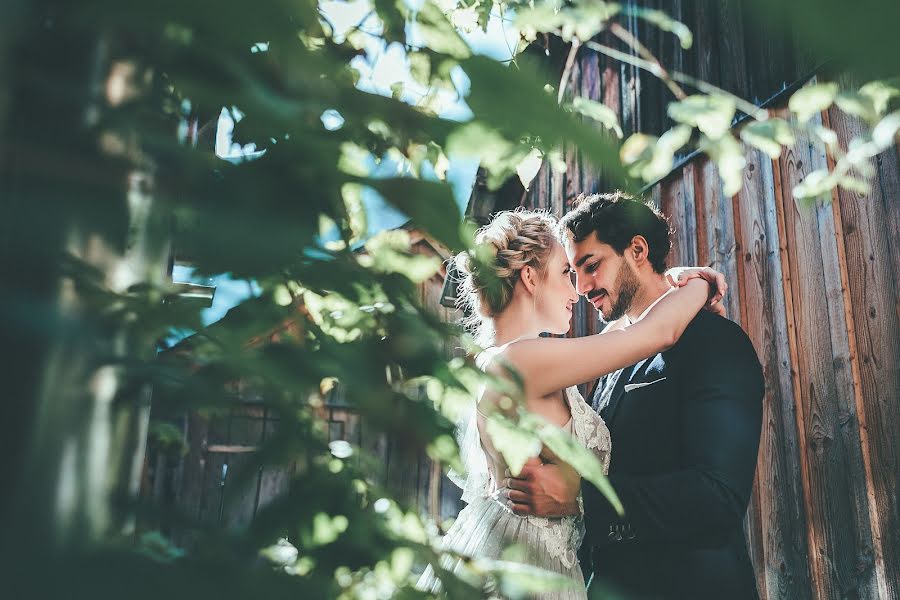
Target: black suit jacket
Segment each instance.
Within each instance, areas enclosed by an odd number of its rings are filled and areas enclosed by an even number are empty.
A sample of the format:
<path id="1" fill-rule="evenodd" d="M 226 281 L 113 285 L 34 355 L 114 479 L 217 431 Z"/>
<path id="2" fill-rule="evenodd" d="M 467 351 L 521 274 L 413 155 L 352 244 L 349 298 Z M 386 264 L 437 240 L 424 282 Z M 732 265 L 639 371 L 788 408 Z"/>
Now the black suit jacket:
<path id="1" fill-rule="evenodd" d="M 625 508 L 626 516 L 621 520 L 597 489 L 585 481 L 583 489 L 587 535 L 584 545 L 583 566 L 594 569 L 591 587 L 611 587 L 626 593 L 626 598 L 758 598 L 755 580 L 744 539 L 742 523 L 751 494 L 760 437 L 764 384 L 761 366 L 750 341 L 738 325 L 704 310 L 699 313 L 673 348 L 600 380 L 592 403 L 610 428 L 612 443 L 610 480 Z"/>

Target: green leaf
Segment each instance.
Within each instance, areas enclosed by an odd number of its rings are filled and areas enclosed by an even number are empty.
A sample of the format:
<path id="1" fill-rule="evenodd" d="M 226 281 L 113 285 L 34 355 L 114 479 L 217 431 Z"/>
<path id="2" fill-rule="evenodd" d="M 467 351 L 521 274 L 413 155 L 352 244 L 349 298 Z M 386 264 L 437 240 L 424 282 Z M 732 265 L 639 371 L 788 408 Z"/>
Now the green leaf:
<path id="1" fill-rule="evenodd" d="M 810 173 L 797 185 L 793 189 L 793 195 L 799 199 L 806 199 L 818 197 L 830 191 L 837 183 L 837 178 L 826 169 L 818 169 Z"/>
<path id="2" fill-rule="evenodd" d="M 671 32 L 678 37 L 682 48 L 687 49 L 691 48 L 693 41 L 693 35 L 689 28 L 683 23 L 671 17 L 663 11 L 637 8 L 635 11 L 638 17 L 656 26 L 663 31 Z M 631 11 L 624 9 L 626 13 Z"/>
<path id="3" fill-rule="evenodd" d="M 700 148 L 708 154 L 715 162 L 723 183 L 723 193 L 727 196 L 733 196 L 740 191 L 743 181 L 743 170 L 746 164 L 742 147 L 738 141 L 729 133 L 715 140 L 707 138 L 701 140 Z"/>
<path id="4" fill-rule="evenodd" d="M 415 225 L 421 228 L 447 247 L 453 249 L 458 249 L 467 246 L 460 236 L 461 215 L 449 185 L 441 182 L 426 181 L 409 178 L 360 179 L 360 181 L 378 192 L 390 203 L 407 215 Z"/>
<path id="5" fill-rule="evenodd" d="M 341 186 L 341 195 L 344 201 L 350 229 L 352 236 L 350 242 L 354 243 L 364 238 L 368 230 L 367 215 L 362 200 L 362 191 L 363 187 L 357 184 L 348 183 Z"/>
<path id="6" fill-rule="evenodd" d="M 846 174 L 837 181 L 837 185 L 850 191 L 862 196 L 870 194 L 871 189 L 871 185 L 866 181 Z"/>
<path id="7" fill-rule="evenodd" d="M 368 253 L 367 265 L 379 272 L 403 274 L 413 282 L 420 283 L 430 278 L 439 270 L 441 262 L 437 257 L 410 253 L 410 240 L 408 232 L 402 229 L 382 231 L 366 242 L 365 247 Z"/>
<path id="8" fill-rule="evenodd" d="M 837 83 L 824 83 L 810 85 L 802 88 L 793 94 L 789 101 L 789 108 L 792 112 L 796 113 L 801 123 L 808 121 L 815 114 L 825 110 L 831 106 L 838 94 L 839 90 Z"/>
<path id="9" fill-rule="evenodd" d="M 405 86 L 404 86 L 403 82 L 398 81 L 391 84 L 390 87 L 391 93 L 391 97 L 395 100 L 400 100 L 403 95 Z"/>
<path id="10" fill-rule="evenodd" d="M 349 175 L 362 176 L 368 175 L 370 170 L 371 153 L 366 149 L 359 145 L 351 142 L 343 142 L 340 147 L 341 153 L 337 167 L 341 171 Z"/>
<path id="11" fill-rule="evenodd" d="M 500 133 L 505 139 L 517 142 L 521 150 L 513 163 L 513 168 L 535 146 L 546 153 L 566 145 L 578 146 L 580 157 L 594 165 L 601 166 L 611 185 L 627 186 L 625 174 L 618 159 L 618 147 L 612 135 L 592 127 L 585 127 L 583 119 L 557 105 L 556 98 L 542 91 L 545 83 L 543 74 L 527 56 L 521 56 L 517 61 L 517 68 L 507 68 L 488 58 L 477 56 L 460 63 L 471 80 L 471 90 L 466 100 L 473 112 L 480 115 L 483 124 Z"/>
<path id="12" fill-rule="evenodd" d="M 539 455 L 542 445 L 538 436 L 534 433 L 516 425 L 506 418 L 498 414 L 493 414 L 487 418 L 486 431 L 490 438 L 493 445 L 502 456 L 514 476 L 519 474 L 522 468 L 528 460 Z"/>
<path id="13" fill-rule="evenodd" d="M 830 148 L 836 148 L 838 144 L 838 136 L 834 131 L 817 123 L 813 123 L 809 125 L 809 129 L 813 136 Z"/>
<path id="14" fill-rule="evenodd" d="M 479 27 L 479 16 L 477 8 L 474 4 L 469 6 L 459 6 L 449 11 L 450 21 L 456 29 L 469 34 Z"/>
<path id="15" fill-rule="evenodd" d="M 616 112 L 604 104 L 582 97 L 575 97 L 572 103 L 571 109 L 598 122 L 606 128 L 615 132 L 617 138 L 621 139 L 623 136 L 623 132 L 619 124 Z"/>
<path id="16" fill-rule="evenodd" d="M 373 5 L 383 25 L 383 31 L 382 36 L 387 42 L 397 41 L 405 44 L 406 40 L 405 34 L 406 22 L 405 8 L 403 2 L 396 0 L 372 0 Z"/>
<path id="17" fill-rule="evenodd" d="M 712 139 L 716 139 L 726 134 L 729 130 L 735 114 L 735 102 L 727 96 L 707 95 L 692 95 L 679 102 L 670 103 L 667 110 L 668 116 L 677 122 L 696 127 L 708 137 Z"/>
<path id="18" fill-rule="evenodd" d="M 851 92 L 842 92 L 835 97 L 835 104 L 844 112 L 858 117 L 869 123 L 877 121 L 878 115 L 875 105 L 871 97 L 863 94 Z"/>
<path id="19" fill-rule="evenodd" d="M 621 148 L 621 157 L 623 164 L 629 167 L 629 173 L 648 182 L 655 181 L 667 175 L 674 166 L 675 153 L 689 141 L 692 131 L 688 125 L 679 125 L 666 132 L 659 138 L 642 134 L 635 134 L 629 137 Z"/>
<path id="20" fill-rule="evenodd" d="M 414 81 L 424 86 L 429 84 L 431 77 L 431 59 L 425 52 L 413 52 L 407 53 L 410 74 Z"/>
<path id="21" fill-rule="evenodd" d="M 683 147 L 689 141 L 692 132 L 690 127 L 681 124 L 665 132 L 656 143 L 652 158 L 643 171 L 642 175 L 645 181 L 652 181 L 668 175 L 674 164 L 675 153 Z"/>
<path id="22" fill-rule="evenodd" d="M 895 111 L 884 117 L 874 128 L 872 134 L 872 140 L 880 152 L 883 151 L 895 143 L 896 136 L 900 127 L 900 111 Z"/>
<path id="23" fill-rule="evenodd" d="M 622 163 L 626 166 L 630 166 L 637 165 L 648 162 L 653 156 L 653 148 L 658 140 L 656 137 L 641 133 L 637 133 L 630 136 L 625 141 L 620 150 L 620 156 Z M 638 176 L 640 172 L 639 168 L 637 172 L 631 171 L 633 175 Z"/>
<path id="24" fill-rule="evenodd" d="M 491 12 L 494 4 L 492 0 L 482 0 L 477 4 L 478 18 L 478 24 L 482 31 L 486 33 L 489 25 Z"/>
<path id="25" fill-rule="evenodd" d="M 562 6 L 552 3 L 533 3 L 529 6 L 518 7 L 516 13 L 516 26 L 526 39 L 533 40 L 538 32 L 558 34 L 563 41 L 568 43 L 574 38 L 584 41 L 589 40 L 605 29 L 609 20 L 622 10 L 618 4 L 595 1 Z"/>
<path id="26" fill-rule="evenodd" d="M 878 115 L 882 115 L 889 108 L 890 102 L 893 98 L 900 97 L 900 78 L 894 78 L 896 79 L 872 81 L 862 86 L 859 90 L 859 94 L 869 98 L 874 108 Z"/>
<path id="27" fill-rule="evenodd" d="M 516 173 L 520 164 L 532 150 L 528 145 L 512 143 L 497 131 L 479 122 L 470 122 L 458 128 L 448 136 L 446 146 L 448 155 L 476 157 L 480 160 L 480 165 L 488 174 L 487 184 L 489 188 L 494 189 L 503 184 L 512 174 Z"/>
<path id="28" fill-rule="evenodd" d="M 456 58 L 465 58 L 471 56 L 471 49 L 445 14 L 434 2 L 424 2 L 416 15 L 417 31 L 427 47 L 436 52 L 449 55 Z"/>
<path id="29" fill-rule="evenodd" d="M 774 160 L 780 156 L 782 146 L 789 146 L 794 144 L 795 140 L 789 124 L 782 119 L 772 118 L 764 121 L 755 121 L 749 124 L 741 130 L 740 136 L 743 141 L 761 150 Z"/>
<path id="30" fill-rule="evenodd" d="M 533 148 L 529 153 L 519 164 L 516 168 L 516 172 L 524 188 L 528 190 L 531 182 L 537 174 L 543 163 L 543 154 L 538 148 Z"/>
<path id="31" fill-rule="evenodd" d="M 542 593 L 575 588 L 576 582 L 562 574 L 523 563 L 484 559 L 475 559 L 478 567 L 495 576 L 498 580 L 500 591 L 503 597 L 519 599 L 531 598 Z"/>
<path id="32" fill-rule="evenodd" d="M 574 468 L 583 477 L 592 483 L 609 501 L 619 515 L 624 515 L 624 508 L 603 470 L 603 466 L 595 454 L 587 449 L 572 436 L 560 428 L 548 424 L 539 428 L 538 433 L 543 444 L 551 450 L 562 460 Z"/>

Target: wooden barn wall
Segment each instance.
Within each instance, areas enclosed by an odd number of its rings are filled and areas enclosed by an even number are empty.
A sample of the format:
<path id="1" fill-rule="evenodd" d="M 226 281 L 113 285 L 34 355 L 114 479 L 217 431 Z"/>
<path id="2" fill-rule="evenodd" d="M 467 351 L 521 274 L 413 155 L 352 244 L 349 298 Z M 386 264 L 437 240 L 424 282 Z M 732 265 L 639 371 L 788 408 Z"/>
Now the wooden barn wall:
<path id="1" fill-rule="evenodd" d="M 864 196 L 842 190 L 816 202 L 797 201 L 790 190 L 807 174 L 832 162 L 821 147 L 802 137 L 776 161 L 749 149 L 743 189 L 735 197 L 725 197 L 715 166 L 703 157 L 692 159 L 649 190 L 646 195 L 668 216 L 676 232 L 670 264 L 708 264 L 725 273 L 732 287 L 727 300 L 728 317 L 740 324 L 752 339 L 766 373 L 764 422 L 756 481 L 744 528 L 763 599 L 900 598 L 900 368 L 900 182 L 896 148 L 877 158 L 873 192 Z M 579 191 L 570 182 L 595 180 L 590 168 L 575 159 L 566 174 L 548 174 L 527 193 L 524 204 L 562 214 Z M 815 117 L 836 131 L 844 148 L 861 124 L 835 109 Z M 597 315 L 581 300 L 571 335 L 585 335 L 598 330 Z"/>
<path id="2" fill-rule="evenodd" d="M 865 196 L 842 190 L 818 202 L 799 202 L 790 192 L 804 175 L 833 162 L 819 146 L 802 137 L 775 162 L 757 151 L 747 151 L 744 187 L 735 197 L 726 197 L 714 166 L 702 156 L 688 161 L 645 193 L 672 221 L 676 237 L 669 264 L 709 264 L 725 273 L 732 288 L 727 301 L 728 317 L 740 324 L 752 339 L 765 370 L 766 388 L 764 423 L 756 480 L 745 529 L 763 599 L 900 598 L 900 283 L 900 173 L 896 148 L 877 158 L 873 190 Z M 689 24 L 695 35 L 694 48 L 684 52 L 671 37 L 631 20 L 626 25 L 669 68 L 690 73 L 759 104 L 800 82 L 816 63 L 788 34 L 771 34 L 750 18 L 748 1 L 701 2 L 641 2 L 642 6 L 659 7 Z M 566 92 L 604 102 L 618 112 L 625 132 L 660 133 L 672 125 L 664 106 L 675 98 L 656 78 L 581 47 Z M 543 166 L 520 204 L 563 215 L 579 193 L 609 191 L 600 169 L 582 163 L 576 153 L 566 150 L 564 174 Z M 836 131 L 844 148 L 861 125 L 834 108 L 816 118 Z M 580 336 L 598 331 L 596 313 L 582 300 L 569 335 Z M 769 110 L 788 116 L 776 97 Z M 615 46 L 609 33 L 599 41 Z"/>

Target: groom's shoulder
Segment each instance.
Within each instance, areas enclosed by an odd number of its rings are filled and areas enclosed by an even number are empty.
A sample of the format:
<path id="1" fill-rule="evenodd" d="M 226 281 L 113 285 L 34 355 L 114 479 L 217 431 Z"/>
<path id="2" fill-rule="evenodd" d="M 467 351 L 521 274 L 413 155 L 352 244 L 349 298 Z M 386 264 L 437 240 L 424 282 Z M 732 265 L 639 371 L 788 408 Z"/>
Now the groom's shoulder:
<path id="1" fill-rule="evenodd" d="M 735 322 L 706 310 L 701 310 L 688 326 L 676 346 L 686 349 L 699 346 L 708 350 L 717 349 L 721 350 L 732 348 L 739 351 L 750 352 L 756 357 L 755 351 L 749 338 L 742 328 Z"/>
<path id="2" fill-rule="evenodd" d="M 751 340 L 738 324 L 708 311 L 702 310 L 692 321 L 676 345 L 670 350 L 673 367 L 677 370 L 685 370 L 693 378 L 726 378 L 733 389 L 740 389 L 749 394 L 762 398 L 764 390 L 764 371 Z"/>

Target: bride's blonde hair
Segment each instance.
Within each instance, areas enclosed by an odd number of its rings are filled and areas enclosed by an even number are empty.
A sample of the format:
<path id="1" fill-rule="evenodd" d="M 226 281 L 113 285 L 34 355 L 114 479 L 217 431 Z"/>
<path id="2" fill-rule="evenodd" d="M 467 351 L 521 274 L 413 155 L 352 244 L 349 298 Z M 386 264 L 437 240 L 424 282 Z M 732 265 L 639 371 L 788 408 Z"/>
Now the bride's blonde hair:
<path id="1" fill-rule="evenodd" d="M 515 286 L 524 267 L 529 265 L 543 274 L 555 240 L 556 219 L 547 212 L 517 209 L 496 214 L 489 224 L 477 230 L 475 238 L 476 254 L 482 255 L 479 249 L 484 249 L 489 260 L 479 262 L 470 250 L 460 253 L 455 258 L 456 267 L 461 278 L 457 293 L 457 306 L 468 313 L 462 322 L 475 336 L 478 343 L 484 347 L 493 343 L 494 335 L 493 319 L 510 304 Z"/>

